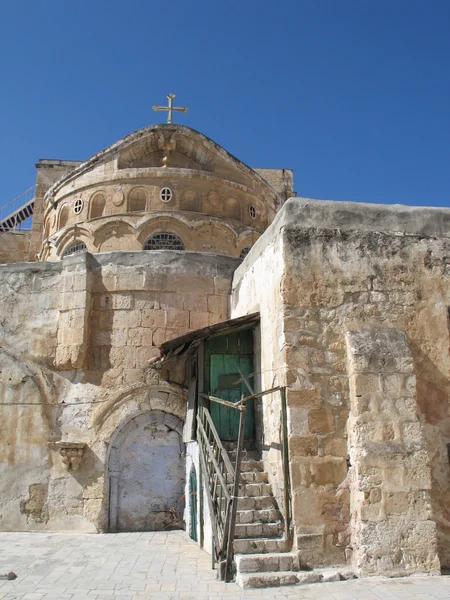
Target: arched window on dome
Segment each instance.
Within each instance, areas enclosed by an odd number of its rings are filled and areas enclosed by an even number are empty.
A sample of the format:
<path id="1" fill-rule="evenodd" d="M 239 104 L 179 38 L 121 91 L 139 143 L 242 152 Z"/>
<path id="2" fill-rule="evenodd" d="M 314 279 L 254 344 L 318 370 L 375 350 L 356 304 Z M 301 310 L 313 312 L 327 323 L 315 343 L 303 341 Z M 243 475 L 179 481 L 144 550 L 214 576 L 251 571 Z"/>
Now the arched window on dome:
<path id="1" fill-rule="evenodd" d="M 65 257 L 76 254 L 82 253 L 87 251 L 87 247 L 86 246 L 83 242 L 79 241 L 76 241 L 72 243 L 64 250 L 63 257 Z"/>
<path id="2" fill-rule="evenodd" d="M 104 194 L 100 193 L 96 193 L 91 201 L 90 214 L 90 218 L 96 218 L 101 217 L 104 215 L 106 204 L 106 200 Z"/>
<path id="3" fill-rule="evenodd" d="M 144 250 L 159 250 L 163 249 L 183 251 L 185 249 L 183 241 L 179 237 L 174 234 L 165 232 L 160 232 L 151 235 L 146 241 L 144 245 Z"/>
<path id="4" fill-rule="evenodd" d="M 67 204 L 66 204 L 61 208 L 59 218 L 59 229 L 60 229 L 64 228 L 67 224 L 69 215 L 69 208 Z"/>
<path id="5" fill-rule="evenodd" d="M 240 257 L 242 259 L 243 259 L 247 256 L 251 249 L 251 247 L 245 247 L 241 250 Z"/>
<path id="6" fill-rule="evenodd" d="M 130 194 L 129 199 L 129 212 L 137 212 L 146 210 L 146 194 L 144 188 L 138 188 L 133 190 Z"/>

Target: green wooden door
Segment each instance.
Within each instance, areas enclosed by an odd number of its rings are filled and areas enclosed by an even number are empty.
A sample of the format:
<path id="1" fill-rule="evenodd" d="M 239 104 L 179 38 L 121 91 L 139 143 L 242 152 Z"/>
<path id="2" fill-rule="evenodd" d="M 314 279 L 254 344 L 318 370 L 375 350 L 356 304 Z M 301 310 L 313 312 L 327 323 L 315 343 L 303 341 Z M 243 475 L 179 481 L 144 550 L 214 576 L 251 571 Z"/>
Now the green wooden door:
<path id="1" fill-rule="evenodd" d="M 205 369 L 206 389 L 209 394 L 229 401 L 234 403 L 241 399 L 242 395 L 248 396 L 249 392 L 244 383 L 234 384 L 237 380 L 241 379 L 239 368 L 246 375 L 253 373 L 253 335 L 250 329 L 231 334 L 212 338 L 206 342 L 205 351 Z M 221 439 L 226 440 L 238 440 L 240 412 L 215 402 L 210 402 L 210 408 L 211 416 Z M 245 432 L 245 439 L 254 439 L 255 428 L 254 409 L 254 400 L 247 402 L 247 410 Z"/>

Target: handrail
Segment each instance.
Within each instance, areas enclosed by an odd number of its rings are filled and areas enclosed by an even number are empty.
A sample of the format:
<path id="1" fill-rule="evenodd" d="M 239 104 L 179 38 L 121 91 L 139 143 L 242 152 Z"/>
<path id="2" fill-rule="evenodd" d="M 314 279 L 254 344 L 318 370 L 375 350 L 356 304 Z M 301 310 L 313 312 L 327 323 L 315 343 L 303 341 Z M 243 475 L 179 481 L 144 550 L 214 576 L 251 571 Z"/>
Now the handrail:
<path id="1" fill-rule="evenodd" d="M 218 477 L 220 482 L 223 487 L 224 494 L 228 500 L 232 497 L 231 496 L 227 489 L 227 485 L 225 481 L 221 472 L 220 467 L 214 456 L 213 452 L 208 444 L 208 439 L 205 431 L 201 422 L 201 421 L 197 424 L 199 425 L 199 429 L 201 433 L 205 443 L 205 447 L 212 462 L 213 462 L 216 472 L 217 477 Z"/>
<path id="2" fill-rule="evenodd" d="M 223 459 L 229 473 L 234 479 L 235 471 L 233 467 L 226 451 L 221 441 L 216 429 L 209 412 L 206 408 L 204 414 L 215 440 L 216 444 L 220 448 Z"/>
<path id="3" fill-rule="evenodd" d="M 7 216 L 15 212 L 19 208 L 29 203 L 34 197 L 36 185 L 34 184 L 26 190 L 18 195 L 8 202 L 0 207 L 0 220 L 3 220 Z M 12 207 L 9 205 L 13 205 Z"/>
<path id="4" fill-rule="evenodd" d="M 230 489 L 232 484 L 227 482 L 235 480 L 235 472 L 227 453 L 220 439 L 208 410 L 205 406 L 200 405 L 197 416 L 198 434 L 197 438 L 202 468 L 205 474 L 207 496 L 214 537 L 214 552 L 217 560 L 223 560 L 226 554 L 228 545 L 232 497 Z"/>
<path id="5" fill-rule="evenodd" d="M 214 549 L 217 561 L 225 559 L 224 568 L 222 572 L 225 582 L 230 581 L 232 562 L 240 478 L 240 470 L 244 444 L 244 436 L 247 401 L 254 398 L 260 398 L 266 395 L 279 391 L 281 398 L 281 416 L 282 456 L 284 483 L 284 515 L 286 540 L 290 538 L 291 508 L 291 499 L 290 486 L 286 394 L 286 387 L 278 386 L 255 394 L 246 376 L 240 371 L 242 379 L 251 394 L 246 397 L 242 397 L 238 402 L 234 403 L 203 393 L 199 394 L 199 410 L 197 416 L 198 429 L 199 435 L 197 439 L 200 451 L 202 466 L 205 472 L 208 484 L 206 488 L 214 539 Z M 240 413 L 239 431 L 237 447 L 235 469 L 233 467 L 216 429 L 209 411 L 204 404 L 203 399 L 226 405 Z M 228 479 L 232 479 L 232 485 L 228 485 Z"/>

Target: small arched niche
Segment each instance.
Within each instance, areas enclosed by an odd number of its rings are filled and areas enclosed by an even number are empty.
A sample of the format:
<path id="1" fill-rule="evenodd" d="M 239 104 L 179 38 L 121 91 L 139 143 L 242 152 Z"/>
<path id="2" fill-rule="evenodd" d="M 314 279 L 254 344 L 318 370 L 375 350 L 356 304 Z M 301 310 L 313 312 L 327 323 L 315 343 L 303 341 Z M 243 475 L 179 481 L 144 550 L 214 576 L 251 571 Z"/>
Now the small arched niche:
<path id="1" fill-rule="evenodd" d="M 67 225 L 69 216 L 69 208 L 67 204 L 66 204 L 61 207 L 59 215 L 59 229 L 63 228 Z"/>
<path id="2" fill-rule="evenodd" d="M 90 218 L 95 218 L 102 217 L 105 213 L 106 203 L 106 199 L 104 193 L 96 193 L 93 197 L 91 201 L 90 212 Z"/>
<path id="3" fill-rule="evenodd" d="M 129 196 L 128 207 L 129 205 L 129 212 L 141 212 L 146 210 L 146 203 L 147 197 L 146 192 L 144 188 L 136 188 L 132 190 Z"/>

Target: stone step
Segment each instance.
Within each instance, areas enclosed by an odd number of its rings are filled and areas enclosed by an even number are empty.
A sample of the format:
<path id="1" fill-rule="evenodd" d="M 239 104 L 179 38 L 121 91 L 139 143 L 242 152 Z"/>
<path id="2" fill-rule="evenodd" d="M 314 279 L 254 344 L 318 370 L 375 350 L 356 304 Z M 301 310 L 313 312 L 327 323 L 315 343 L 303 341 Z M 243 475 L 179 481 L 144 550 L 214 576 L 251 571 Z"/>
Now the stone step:
<path id="1" fill-rule="evenodd" d="M 248 496 L 251 497 L 264 496 L 268 496 L 272 495 L 272 488 L 271 484 L 267 483 L 251 483 L 247 484 L 246 483 L 242 484 L 239 484 L 239 496 L 242 497 Z"/>
<path id="2" fill-rule="evenodd" d="M 298 557 L 297 553 L 267 553 L 265 554 L 238 554 L 234 557 L 237 573 L 258 573 L 267 572 L 298 571 Z"/>
<path id="3" fill-rule="evenodd" d="M 276 587 L 287 585 L 308 584 L 322 582 L 327 582 L 345 580 L 354 578 L 355 574 L 351 569 L 344 567 L 331 569 L 320 569 L 308 571 L 280 571 L 253 573 L 237 573 L 236 582 L 243 589 L 257 588 Z"/>
<path id="4" fill-rule="evenodd" d="M 290 551 L 292 544 L 290 540 L 275 538 L 261 538 L 247 539 L 236 539 L 234 542 L 234 550 L 235 554 L 261 554 L 281 552 L 281 553 Z"/>
<path id="5" fill-rule="evenodd" d="M 240 524 L 236 524 L 235 529 L 235 538 L 241 539 L 244 538 L 279 538 L 283 530 L 283 523 L 280 521 L 273 523 L 262 523 Z"/>
<path id="6" fill-rule="evenodd" d="M 248 472 L 241 473 L 241 482 L 246 483 L 268 483 L 268 473 L 261 471 L 250 471 Z M 227 478 L 227 483 L 233 483 L 233 478 L 229 476 Z"/>
<path id="7" fill-rule="evenodd" d="M 238 505 L 238 510 L 236 516 L 236 523 L 239 524 L 264 523 L 271 523 L 279 521 L 281 516 L 279 510 L 275 508 L 266 509 L 258 510 L 240 510 Z"/>
<path id="8" fill-rule="evenodd" d="M 238 501 L 238 510 L 259 510 L 273 508 L 277 508 L 276 499 L 271 495 L 264 495 L 262 496 L 239 496 Z"/>
<path id="9" fill-rule="evenodd" d="M 243 460 L 241 463 L 241 473 L 245 472 L 256 471 L 264 471 L 264 464 L 262 460 L 257 460 L 252 459 L 248 460 Z"/>
<path id="10" fill-rule="evenodd" d="M 298 578 L 296 573 L 291 571 L 286 571 L 282 572 L 278 571 L 279 572 L 251 573 L 239 573 L 236 578 L 236 582 L 241 588 L 245 589 L 258 588 L 277 587 L 290 585 L 294 585 L 298 583 Z"/>
<path id="11" fill-rule="evenodd" d="M 258 451 L 254 450 L 243 450 L 242 453 L 242 460 L 260 460 L 260 454 Z M 227 451 L 229 457 L 232 462 L 235 462 L 237 453 L 236 449 L 231 451 Z"/>

